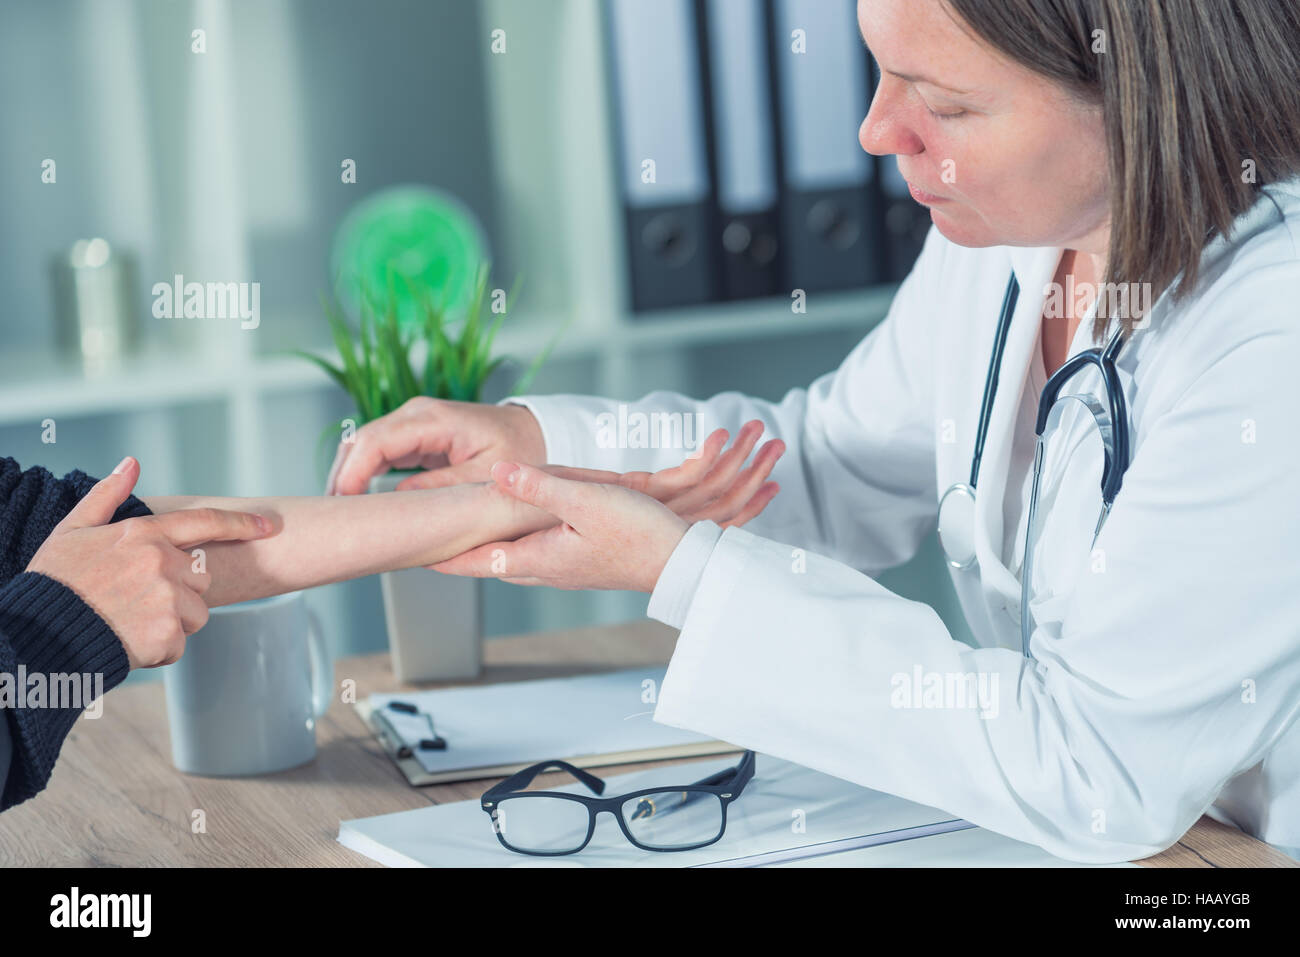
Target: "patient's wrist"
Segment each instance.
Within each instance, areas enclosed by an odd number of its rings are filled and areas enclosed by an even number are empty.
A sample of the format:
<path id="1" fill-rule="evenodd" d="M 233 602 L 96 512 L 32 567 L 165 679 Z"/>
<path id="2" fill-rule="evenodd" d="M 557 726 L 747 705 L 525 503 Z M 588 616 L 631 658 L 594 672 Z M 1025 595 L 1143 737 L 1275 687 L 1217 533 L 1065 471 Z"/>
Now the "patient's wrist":
<path id="1" fill-rule="evenodd" d="M 559 520 L 545 511 L 520 501 L 504 492 L 493 481 L 473 486 L 472 498 L 464 504 L 467 522 L 465 527 L 468 538 L 464 550 L 497 541 L 511 541 L 555 525 Z"/>
<path id="2" fill-rule="evenodd" d="M 490 540 L 513 540 L 556 525 L 559 521 L 556 517 L 541 509 L 523 502 L 503 492 L 493 483 L 491 491 L 498 499 L 505 509 L 501 534 Z"/>

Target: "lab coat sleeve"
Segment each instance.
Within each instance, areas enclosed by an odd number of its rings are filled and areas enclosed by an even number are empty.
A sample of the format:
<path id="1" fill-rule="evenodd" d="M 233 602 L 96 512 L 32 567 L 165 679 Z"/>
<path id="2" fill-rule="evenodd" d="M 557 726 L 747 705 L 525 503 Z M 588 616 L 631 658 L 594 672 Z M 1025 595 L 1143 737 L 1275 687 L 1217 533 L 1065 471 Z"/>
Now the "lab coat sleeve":
<path id="1" fill-rule="evenodd" d="M 901 598 L 844 564 L 733 528 L 722 533 L 707 560 L 661 691 L 656 719 L 907 798 L 1080 862 L 1110 862 L 1148 857 L 1176 842 L 1210 805 L 1227 779 L 1259 762 L 1300 713 L 1300 516 L 1295 489 L 1300 457 L 1289 396 L 1300 349 L 1293 316 L 1258 322 L 1224 348 L 1230 315 L 1187 353 L 1216 354 L 1153 422 L 1141 442 L 1094 553 L 1079 556 L 1083 569 L 1056 625 L 1037 627 L 1031 639 L 1036 662 L 1006 648 L 973 649 L 953 639 L 931 607 Z M 1290 303 L 1285 283 L 1250 298 L 1255 303 Z"/>
<path id="2" fill-rule="evenodd" d="M 685 620 L 702 574 L 722 533 L 722 528 L 712 521 L 703 521 L 692 524 L 670 556 L 659 576 L 647 607 L 646 615 L 680 630 Z"/>
<path id="3" fill-rule="evenodd" d="M 935 434 L 931 365 L 935 317 L 927 291 L 935 289 L 948 247 L 940 233 L 932 230 L 923 253 L 896 295 L 886 319 L 861 342 L 838 368 L 804 389 L 793 390 L 776 403 L 727 392 L 702 401 L 669 392 L 653 392 L 631 403 L 573 395 L 533 396 L 510 400 L 528 406 L 541 424 L 550 463 L 621 471 L 662 469 L 681 464 L 687 451 L 681 446 L 647 449 L 631 427 L 654 416 L 697 415 L 696 445 L 719 426 L 734 434 L 747 421 L 760 418 L 766 425 L 765 438 L 781 437 L 788 449 L 772 474 L 782 491 L 749 527 L 764 534 L 805 544 L 873 574 L 908 560 L 935 522 Z"/>

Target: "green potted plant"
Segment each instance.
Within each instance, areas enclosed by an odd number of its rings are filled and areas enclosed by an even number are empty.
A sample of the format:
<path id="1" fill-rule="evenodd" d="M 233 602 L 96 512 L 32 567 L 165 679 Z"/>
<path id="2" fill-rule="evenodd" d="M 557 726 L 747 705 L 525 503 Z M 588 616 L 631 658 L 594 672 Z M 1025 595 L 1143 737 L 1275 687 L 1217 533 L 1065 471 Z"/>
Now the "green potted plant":
<path id="1" fill-rule="evenodd" d="M 495 338 L 516 296 L 490 291 L 488 266 L 480 266 L 467 308 L 455 316 L 436 291 L 389 272 L 382 289 L 363 288 L 358 303 L 358 323 L 354 330 L 337 303 L 325 299 L 323 305 L 339 359 L 337 363 L 303 351 L 296 353 L 317 365 L 351 396 L 357 411 L 356 427 L 390 413 L 417 395 L 472 402 L 482 401 L 485 384 L 509 359 L 494 354 Z M 447 576 L 424 568 L 381 574 L 387 630 L 395 675 L 401 681 L 453 680 L 476 677 L 481 669 L 482 611 L 480 580 Z M 374 477 L 369 488 L 372 493 L 390 492 L 409 472 L 396 471 Z M 513 382 L 512 394 L 528 387 L 549 352 L 550 345 Z"/>

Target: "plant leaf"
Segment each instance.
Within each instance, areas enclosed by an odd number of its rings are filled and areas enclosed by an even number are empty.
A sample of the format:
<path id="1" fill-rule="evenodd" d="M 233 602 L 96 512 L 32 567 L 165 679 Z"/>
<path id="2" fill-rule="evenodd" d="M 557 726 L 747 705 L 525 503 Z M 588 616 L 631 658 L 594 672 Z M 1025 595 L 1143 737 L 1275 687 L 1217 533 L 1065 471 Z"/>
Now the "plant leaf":
<path id="1" fill-rule="evenodd" d="M 507 295 L 505 311 L 490 314 L 490 263 L 479 264 L 468 306 L 462 315 L 453 315 L 449 305 L 449 286 L 431 289 L 388 266 L 379 287 L 358 276 L 359 312 L 355 335 L 336 298 L 320 298 L 340 360 L 340 365 L 299 349 L 292 352 L 318 366 L 350 395 L 362 420 L 371 421 L 400 407 L 407 399 L 420 394 L 463 401 L 481 402 L 483 387 L 509 357 L 492 355 L 498 335 L 518 296 L 522 280 L 517 277 Z M 570 323 L 566 322 L 514 384 L 511 395 L 527 388 Z M 401 325 L 399 283 L 422 312 L 419 321 Z M 425 350 L 421 367 L 417 344 Z"/>
<path id="2" fill-rule="evenodd" d="M 350 392 L 348 385 L 348 380 L 342 369 L 325 359 L 321 357 L 303 350 L 292 350 L 290 354 L 300 357 L 316 365 L 329 375 L 345 392 Z"/>
<path id="3" fill-rule="evenodd" d="M 355 352 L 351 334 L 346 322 L 333 303 L 322 296 L 322 303 L 334 343 L 339 353 L 342 364 L 345 390 L 349 393 L 363 419 L 369 419 L 367 408 L 367 395 L 364 370 Z"/>

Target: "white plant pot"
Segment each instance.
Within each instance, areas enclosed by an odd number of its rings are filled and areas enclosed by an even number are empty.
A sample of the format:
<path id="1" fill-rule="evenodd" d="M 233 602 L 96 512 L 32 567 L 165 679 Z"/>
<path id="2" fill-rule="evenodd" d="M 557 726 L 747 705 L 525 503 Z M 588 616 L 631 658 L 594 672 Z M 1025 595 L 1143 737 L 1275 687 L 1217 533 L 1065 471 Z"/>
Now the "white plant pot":
<path id="1" fill-rule="evenodd" d="M 388 638 L 394 674 L 402 682 L 441 681 L 474 678 L 480 674 L 482 662 L 482 584 L 479 579 L 445 575 L 423 567 L 380 574 Z M 398 483 L 410 473 L 390 472 L 372 479 L 369 489 L 372 493 L 393 491 Z"/>

